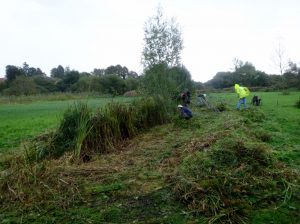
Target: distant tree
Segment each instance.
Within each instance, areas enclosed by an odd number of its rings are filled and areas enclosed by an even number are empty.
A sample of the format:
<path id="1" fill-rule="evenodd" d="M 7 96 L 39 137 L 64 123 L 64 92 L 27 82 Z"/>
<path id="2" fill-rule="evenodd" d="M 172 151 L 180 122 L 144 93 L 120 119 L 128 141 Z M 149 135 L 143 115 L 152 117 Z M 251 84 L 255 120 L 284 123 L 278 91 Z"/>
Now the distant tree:
<path id="1" fill-rule="evenodd" d="M 115 74 L 110 74 L 112 75 L 106 75 L 102 77 L 101 76 L 100 82 L 102 87 L 103 93 L 115 95 L 119 95 L 123 94 L 126 90 L 126 87 L 125 82 L 122 78 Z"/>
<path id="2" fill-rule="evenodd" d="M 138 74 L 136 72 L 132 71 L 131 70 L 128 74 L 128 77 L 134 78 L 138 78 Z"/>
<path id="3" fill-rule="evenodd" d="M 30 95 L 35 94 L 38 92 L 37 87 L 32 78 L 27 78 L 27 77 L 23 75 L 21 76 L 17 76 L 12 82 L 9 87 L 3 91 L 5 93 L 3 94 L 12 95 Z"/>
<path id="4" fill-rule="evenodd" d="M 284 80 L 288 88 L 289 87 L 295 87 L 300 89 L 300 67 L 298 67 L 298 65 L 290 60 L 288 64 L 288 66 L 286 70 L 283 75 L 284 76 Z"/>
<path id="5" fill-rule="evenodd" d="M 140 84 L 140 83 L 139 79 L 131 77 L 130 77 L 125 80 L 126 90 L 129 91 L 138 89 L 138 88 Z"/>
<path id="6" fill-rule="evenodd" d="M 106 75 L 110 75 L 114 74 L 119 76 L 123 79 L 126 79 L 127 78 L 129 73 L 128 68 L 124 66 L 123 68 L 122 66 L 118 64 L 119 65 L 114 66 L 110 66 L 106 68 L 105 73 Z"/>
<path id="7" fill-rule="evenodd" d="M 97 69 L 95 68 L 92 73 L 92 75 L 98 76 L 102 76 L 105 75 L 105 69 Z"/>
<path id="8" fill-rule="evenodd" d="M 63 66 L 59 65 L 57 66 L 59 67 L 51 69 L 50 74 L 50 75 L 52 78 L 56 78 L 63 79 L 63 78 L 65 74 L 65 68 L 64 70 Z"/>
<path id="9" fill-rule="evenodd" d="M 55 79 L 45 76 L 35 76 L 34 75 L 33 80 L 36 85 L 36 88 L 39 93 L 43 93 L 54 92 L 59 91 L 59 88 L 57 87 Z"/>
<path id="10" fill-rule="evenodd" d="M 92 80 L 90 76 L 84 75 L 80 75 L 80 76 L 77 82 L 72 85 L 71 87 L 71 91 L 74 92 L 90 92 L 91 90 L 91 86 Z"/>
<path id="11" fill-rule="evenodd" d="M 244 65 L 244 62 L 243 61 L 236 58 L 233 59 L 234 68 L 235 72 L 237 70 Z"/>
<path id="12" fill-rule="evenodd" d="M 23 64 L 23 68 L 21 69 L 25 72 L 24 73 L 27 77 L 36 76 L 45 76 L 45 73 L 39 68 L 30 67 L 25 61 Z"/>
<path id="13" fill-rule="evenodd" d="M 275 66 L 277 66 L 280 75 L 283 75 L 284 70 L 287 68 L 288 64 L 285 53 L 285 51 L 280 41 L 279 40 L 277 47 L 276 46 L 275 51 L 274 62 Z"/>
<path id="14" fill-rule="evenodd" d="M 79 72 L 75 70 L 70 70 L 72 71 L 68 71 L 65 75 L 63 79 L 63 83 L 66 91 L 71 90 L 71 86 L 76 83 L 79 79 L 80 78 L 80 74 Z"/>
<path id="15" fill-rule="evenodd" d="M 211 86 L 215 88 L 226 88 L 234 86 L 235 83 L 250 87 L 262 86 L 266 86 L 270 85 L 270 78 L 266 73 L 256 70 L 255 66 L 251 63 L 249 62 L 245 62 L 245 63 L 240 60 L 236 59 L 234 65 L 235 67 L 233 72 L 218 72 L 213 78 L 213 79 L 207 82 L 206 85 Z"/>
<path id="16" fill-rule="evenodd" d="M 7 65 L 6 68 L 6 79 L 9 83 L 10 82 L 16 79 L 16 77 L 23 75 L 25 75 L 25 74 L 22 68 L 20 68 L 16 66 L 11 65 Z"/>
<path id="17" fill-rule="evenodd" d="M 149 18 L 145 24 L 144 31 L 144 47 L 142 53 L 142 63 L 146 69 L 147 68 L 159 64 L 165 64 L 169 66 L 176 66 L 180 65 L 181 56 L 181 52 L 183 48 L 183 41 L 181 36 L 181 32 L 174 18 L 167 20 L 163 18 L 162 10 L 159 7 L 155 16 Z"/>
<path id="18" fill-rule="evenodd" d="M 292 61 L 290 60 L 289 59 L 288 65 L 285 71 L 285 73 L 299 74 L 300 72 L 300 67 L 298 67 L 298 65 Z"/>

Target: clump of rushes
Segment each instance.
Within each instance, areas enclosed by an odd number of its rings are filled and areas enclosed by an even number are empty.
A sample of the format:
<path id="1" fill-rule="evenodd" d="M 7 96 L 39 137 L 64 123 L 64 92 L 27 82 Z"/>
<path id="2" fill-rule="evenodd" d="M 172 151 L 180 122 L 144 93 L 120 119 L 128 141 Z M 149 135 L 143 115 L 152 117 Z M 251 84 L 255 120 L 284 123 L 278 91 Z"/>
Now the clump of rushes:
<path id="1" fill-rule="evenodd" d="M 59 127 L 56 131 L 44 134 L 37 137 L 30 143 L 26 154 L 28 159 L 33 160 L 39 160 L 50 157 L 57 158 L 63 155 L 67 151 L 74 151 L 75 157 L 79 158 L 81 153 L 82 145 L 84 140 L 88 134 L 92 127 L 92 123 L 90 122 L 91 112 L 88 108 L 86 104 L 80 103 L 76 103 L 67 109 L 64 114 Z"/>
<path id="2" fill-rule="evenodd" d="M 171 118 L 170 113 L 171 115 L 174 111 L 168 107 L 166 103 L 162 97 L 158 96 L 154 97 L 154 96 L 150 97 L 149 97 L 138 100 L 133 103 L 134 107 L 135 113 L 134 119 L 135 125 L 139 130 L 147 129 L 152 127 L 156 125 L 163 124 L 169 122 Z"/>
<path id="3" fill-rule="evenodd" d="M 114 150 L 116 146 L 124 140 L 134 137 L 139 132 L 147 129 L 156 125 L 165 123 L 170 121 L 170 112 L 165 106 L 163 98 L 157 97 L 150 97 L 142 99 L 136 100 L 132 104 L 128 105 L 116 103 L 111 103 L 104 108 L 98 109 L 94 114 L 89 110 L 86 104 L 78 103 L 68 108 L 64 115 L 59 127 L 56 131 L 52 132 L 36 137 L 29 145 L 27 152 L 27 157 L 31 160 L 40 160 L 46 158 L 57 158 L 61 156 L 67 151 L 74 151 L 74 155 L 76 159 L 83 158 L 92 152 L 102 153 Z"/>

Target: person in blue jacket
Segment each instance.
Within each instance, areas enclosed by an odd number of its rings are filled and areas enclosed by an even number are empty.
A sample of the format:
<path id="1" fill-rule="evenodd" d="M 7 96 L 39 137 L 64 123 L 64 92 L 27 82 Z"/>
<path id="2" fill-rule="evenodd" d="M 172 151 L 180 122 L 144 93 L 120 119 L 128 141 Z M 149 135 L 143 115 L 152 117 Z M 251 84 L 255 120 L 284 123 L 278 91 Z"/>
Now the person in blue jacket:
<path id="1" fill-rule="evenodd" d="M 192 118 L 193 117 L 192 112 L 190 109 L 184 106 L 180 105 L 178 105 L 178 108 L 180 112 L 180 114 L 183 118 L 188 119 Z"/>

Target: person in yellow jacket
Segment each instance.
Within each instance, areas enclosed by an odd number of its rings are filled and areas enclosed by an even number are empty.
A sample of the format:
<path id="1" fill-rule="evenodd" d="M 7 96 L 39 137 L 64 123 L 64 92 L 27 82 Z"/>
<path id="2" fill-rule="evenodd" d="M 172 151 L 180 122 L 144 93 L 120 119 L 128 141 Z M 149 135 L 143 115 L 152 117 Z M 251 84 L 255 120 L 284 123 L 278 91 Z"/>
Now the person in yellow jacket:
<path id="1" fill-rule="evenodd" d="M 250 95 L 250 92 L 248 88 L 247 87 L 243 87 L 238 84 L 235 84 L 234 89 L 235 87 L 235 92 L 238 94 L 239 100 L 237 104 L 237 109 L 240 110 L 241 103 L 242 104 L 243 104 L 245 110 L 246 108 L 246 97 Z"/>

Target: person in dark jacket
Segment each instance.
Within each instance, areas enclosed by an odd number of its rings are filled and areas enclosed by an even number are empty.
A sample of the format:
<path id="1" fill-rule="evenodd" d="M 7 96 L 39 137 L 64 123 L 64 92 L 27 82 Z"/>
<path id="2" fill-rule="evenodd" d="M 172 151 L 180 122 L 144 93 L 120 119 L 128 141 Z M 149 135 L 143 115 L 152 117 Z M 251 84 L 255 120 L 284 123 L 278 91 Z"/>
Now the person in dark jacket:
<path id="1" fill-rule="evenodd" d="M 190 109 L 184 106 L 180 105 L 178 105 L 178 108 L 180 112 L 181 117 L 186 118 L 184 119 L 189 119 L 193 117 L 192 112 Z"/>
<path id="2" fill-rule="evenodd" d="M 182 92 L 181 94 L 181 98 L 183 106 L 187 107 L 186 106 L 191 103 L 190 102 L 191 95 L 190 91 L 187 90 L 187 91 Z"/>

